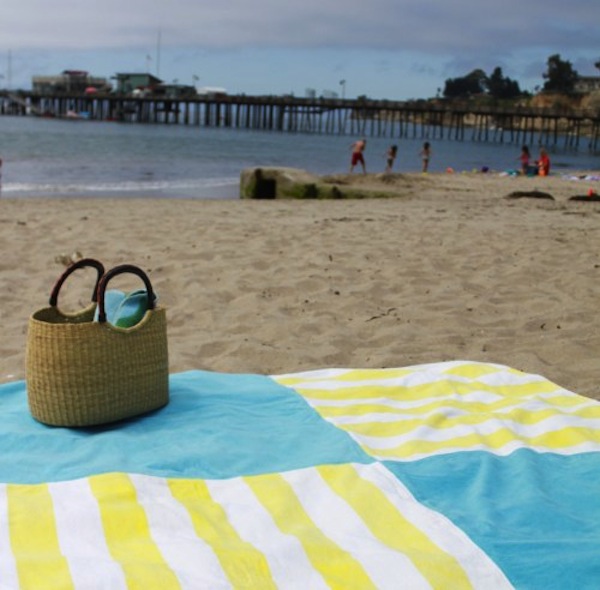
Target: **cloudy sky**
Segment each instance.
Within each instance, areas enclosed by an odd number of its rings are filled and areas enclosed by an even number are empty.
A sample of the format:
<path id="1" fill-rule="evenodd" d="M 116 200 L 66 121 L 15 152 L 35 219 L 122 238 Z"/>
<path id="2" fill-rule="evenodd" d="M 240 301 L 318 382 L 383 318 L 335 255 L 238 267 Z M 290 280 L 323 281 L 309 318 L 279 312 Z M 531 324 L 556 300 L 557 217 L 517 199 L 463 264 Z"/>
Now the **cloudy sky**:
<path id="1" fill-rule="evenodd" d="M 462 76 L 479 67 L 489 74 L 498 66 L 523 89 L 533 91 L 542 84 L 548 56 L 556 54 L 571 62 L 580 75 L 600 75 L 593 63 L 600 60 L 600 0 L 182 0 L 3 0 L 0 24 L 0 87 L 30 88 L 32 75 L 52 75 L 67 69 L 87 70 L 91 75 L 110 77 L 119 72 L 150 72 L 165 81 L 225 88 L 231 93 L 305 95 L 306 89 L 314 89 L 318 95 L 327 90 L 353 98 L 359 95 L 391 99 L 427 98 L 435 96 L 448 78 Z"/>

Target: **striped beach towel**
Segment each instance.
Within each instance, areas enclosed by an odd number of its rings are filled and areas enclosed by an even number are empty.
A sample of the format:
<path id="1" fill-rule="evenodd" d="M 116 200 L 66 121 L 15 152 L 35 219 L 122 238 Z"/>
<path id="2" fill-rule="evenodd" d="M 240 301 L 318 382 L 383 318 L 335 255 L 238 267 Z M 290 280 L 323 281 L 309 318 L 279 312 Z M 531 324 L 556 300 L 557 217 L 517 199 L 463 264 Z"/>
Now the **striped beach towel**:
<path id="1" fill-rule="evenodd" d="M 559 387 L 543 378 L 498 365 L 459 361 L 402 368 L 374 370 L 330 369 L 275 376 L 239 375 L 194 371 L 170 375 L 171 404 L 149 415 L 110 426 L 81 429 L 52 428 L 35 422 L 28 413 L 24 381 L 0 385 L 0 589 L 191 589 L 422 589 L 579 589 L 600 587 L 600 404 Z"/>

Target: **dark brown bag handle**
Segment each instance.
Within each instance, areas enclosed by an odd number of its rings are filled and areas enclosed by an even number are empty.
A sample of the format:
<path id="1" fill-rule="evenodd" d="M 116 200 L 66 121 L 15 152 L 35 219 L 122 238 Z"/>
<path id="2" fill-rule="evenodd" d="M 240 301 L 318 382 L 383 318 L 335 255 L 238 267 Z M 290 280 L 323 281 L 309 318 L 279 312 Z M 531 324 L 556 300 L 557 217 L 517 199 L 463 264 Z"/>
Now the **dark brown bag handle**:
<path id="1" fill-rule="evenodd" d="M 104 267 L 102 263 L 94 259 L 88 258 L 84 258 L 75 262 L 68 267 L 66 269 L 57 281 L 52 290 L 49 301 L 50 306 L 57 307 L 58 295 L 61 288 L 66 279 L 75 271 L 81 268 L 88 267 L 94 267 L 97 271 L 97 279 L 92 294 L 91 301 L 96 303 L 99 283 L 104 273 Z"/>
<path id="2" fill-rule="evenodd" d="M 98 322 L 102 323 L 106 322 L 105 302 L 105 294 L 107 283 L 117 275 L 127 273 L 134 274 L 141 278 L 144 283 L 148 297 L 148 310 L 153 310 L 156 306 L 156 297 L 149 279 L 145 272 L 136 266 L 128 264 L 124 264 L 113 268 L 104 274 L 101 278 L 98 285 L 97 299 L 98 303 Z"/>

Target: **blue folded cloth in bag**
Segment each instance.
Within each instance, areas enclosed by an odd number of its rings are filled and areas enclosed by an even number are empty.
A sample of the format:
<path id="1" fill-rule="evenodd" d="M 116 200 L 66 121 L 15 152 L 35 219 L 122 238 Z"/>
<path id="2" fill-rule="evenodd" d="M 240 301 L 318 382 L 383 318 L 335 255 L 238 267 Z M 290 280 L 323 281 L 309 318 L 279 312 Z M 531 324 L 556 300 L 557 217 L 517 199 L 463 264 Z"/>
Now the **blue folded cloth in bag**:
<path id="1" fill-rule="evenodd" d="M 105 309 L 107 322 L 117 327 L 128 328 L 137 324 L 144 316 L 148 308 L 148 293 L 144 288 L 127 293 L 117 290 L 107 290 L 105 293 Z M 98 321 L 98 309 L 96 309 L 94 320 Z"/>

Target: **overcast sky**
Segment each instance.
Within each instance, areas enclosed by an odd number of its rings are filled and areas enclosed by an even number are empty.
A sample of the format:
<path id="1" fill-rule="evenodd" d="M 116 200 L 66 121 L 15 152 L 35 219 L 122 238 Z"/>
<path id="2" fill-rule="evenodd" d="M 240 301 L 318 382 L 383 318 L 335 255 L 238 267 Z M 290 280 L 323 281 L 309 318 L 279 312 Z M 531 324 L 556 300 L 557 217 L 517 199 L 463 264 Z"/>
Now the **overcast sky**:
<path id="1" fill-rule="evenodd" d="M 447 79 L 462 76 L 479 67 L 489 74 L 498 66 L 523 89 L 533 91 L 542 84 L 548 56 L 556 54 L 571 62 L 580 75 L 600 75 L 593 63 L 600 60 L 600 0 L 145 0 L 3 0 L 0 26 L 0 87 L 30 88 L 32 75 L 55 75 L 66 69 L 78 69 L 109 78 L 118 72 L 150 72 L 165 81 L 225 88 L 231 93 L 304 95 L 307 88 L 314 89 L 318 95 L 328 90 L 353 98 L 359 95 L 391 99 L 428 98 L 435 96 Z"/>

